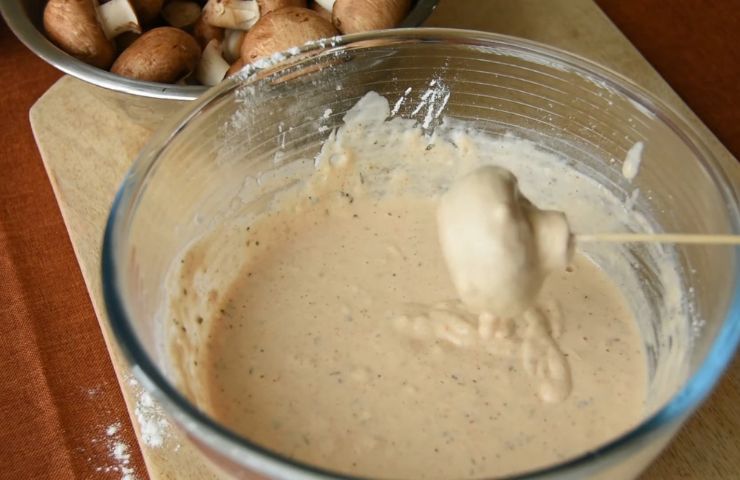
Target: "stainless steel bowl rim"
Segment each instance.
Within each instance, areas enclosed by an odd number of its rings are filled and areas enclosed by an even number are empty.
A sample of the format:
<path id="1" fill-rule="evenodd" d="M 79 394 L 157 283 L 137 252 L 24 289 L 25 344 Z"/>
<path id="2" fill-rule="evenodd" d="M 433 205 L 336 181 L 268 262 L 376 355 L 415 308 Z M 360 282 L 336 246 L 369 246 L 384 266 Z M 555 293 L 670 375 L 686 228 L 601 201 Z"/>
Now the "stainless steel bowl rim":
<path id="1" fill-rule="evenodd" d="M 740 233 L 740 184 L 737 166 L 718 158 L 682 117 L 657 98 L 618 73 L 584 58 L 550 46 L 505 35 L 466 30 L 427 28 L 386 30 L 334 38 L 328 47 L 324 41 L 302 47 L 296 54 L 252 66 L 210 90 L 160 129 L 152 138 L 132 166 L 114 200 L 105 230 L 102 257 L 103 291 L 111 328 L 135 375 L 155 396 L 186 430 L 210 447 L 238 463 L 245 464 L 259 472 L 281 478 L 360 478 L 341 475 L 301 463 L 259 446 L 220 425 L 194 406 L 168 382 L 139 343 L 128 319 L 124 302 L 117 287 L 118 269 L 115 259 L 119 232 L 128 226 L 130 209 L 136 202 L 143 181 L 164 147 L 194 117 L 209 103 L 243 85 L 276 73 L 289 66 L 300 63 L 302 55 L 307 52 L 319 50 L 319 56 L 336 49 L 369 40 L 442 42 L 448 40 L 506 52 L 511 55 L 573 71 L 623 95 L 652 113 L 673 130 L 695 154 L 699 162 L 715 183 L 727 206 L 735 233 Z M 736 260 L 732 301 L 726 317 L 707 355 L 696 372 L 665 406 L 644 420 L 636 427 L 597 449 L 556 465 L 505 478 L 512 479 L 538 479 L 561 473 L 587 472 L 592 462 L 608 454 L 614 459 L 627 455 L 629 447 L 643 445 L 664 428 L 676 423 L 691 414 L 708 395 L 727 367 L 740 341 L 740 260 Z"/>
<path id="2" fill-rule="evenodd" d="M 0 4 L 0 11 L 8 26 L 27 47 L 45 61 L 67 74 L 92 84 L 111 90 L 138 96 L 176 100 L 194 100 L 207 91 L 208 87 L 201 86 L 166 84 L 130 79 L 87 64 L 65 52 L 52 43 L 32 21 L 26 12 L 23 3 L 18 0 L 2 0 Z M 421 24 L 433 12 L 439 0 L 418 0 L 399 27 L 413 27 Z"/>

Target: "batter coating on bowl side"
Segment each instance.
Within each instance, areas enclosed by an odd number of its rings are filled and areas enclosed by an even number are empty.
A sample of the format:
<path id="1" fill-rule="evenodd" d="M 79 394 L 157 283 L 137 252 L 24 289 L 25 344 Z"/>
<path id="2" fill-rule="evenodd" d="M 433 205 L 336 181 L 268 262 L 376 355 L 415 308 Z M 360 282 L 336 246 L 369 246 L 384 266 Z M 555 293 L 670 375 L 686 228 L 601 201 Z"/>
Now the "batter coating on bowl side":
<path id="1" fill-rule="evenodd" d="M 504 138 L 493 141 L 496 151 L 477 148 L 476 132 L 462 130 L 427 138 L 407 120 L 388 121 L 388 101 L 369 94 L 345 118 L 345 125 L 330 137 L 305 182 L 282 193 L 246 226 L 223 229 L 196 242 L 183 254 L 169 284 L 174 331 L 171 352 L 187 392 L 218 421 L 254 442 L 287 457 L 340 473 L 381 478 L 467 478 L 505 475 L 554 464 L 590 450 L 637 424 L 645 414 L 646 359 L 637 325 L 622 290 L 622 279 L 615 281 L 586 256 L 577 253 L 568 268 L 555 269 L 546 280 L 534 305 L 510 317 L 469 310 L 458 298 L 438 241 L 437 209 L 439 196 L 450 187 L 450 181 L 484 164 L 501 164 L 516 171 L 527 194 L 541 185 L 539 202 L 548 203 L 544 191 L 565 203 L 557 206 L 578 218 L 599 207 L 605 193 L 546 154 L 537 153 L 529 143 Z M 185 318 L 197 318 L 198 343 L 180 333 Z M 224 284 L 216 287 L 205 280 L 221 268 Z M 594 200 L 582 208 L 574 199 L 591 195 Z M 595 224 L 608 221 L 610 211 L 591 219 Z"/>

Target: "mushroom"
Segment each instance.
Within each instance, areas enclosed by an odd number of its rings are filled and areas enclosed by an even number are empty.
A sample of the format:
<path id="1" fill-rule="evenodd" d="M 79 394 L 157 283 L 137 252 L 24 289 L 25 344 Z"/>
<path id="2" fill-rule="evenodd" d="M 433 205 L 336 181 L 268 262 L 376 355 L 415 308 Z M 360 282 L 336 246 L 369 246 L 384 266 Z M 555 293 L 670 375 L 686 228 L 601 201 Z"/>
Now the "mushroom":
<path id="1" fill-rule="evenodd" d="M 163 83 L 173 83 L 193 72 L 200 60 L 201 52 L 198 44 L 192 36 L 182 30 L 171 27 L 158 27 L 146 32 L 124 51 L 120 55 L 111 68 L 112 73 L 135 79 Z"/>
<path id="2" fill-rule="evenodd" d="M 193 28 L 193 35 L 203 49 L 205 48 L 210 41 L 214 39 L 220 40 L 224 40 L 224 29 L 222 28 L 213 26 L 206 22 L 201 13 Z"/>
<path id="3" fill-rule="evenodd" d="M 294 7 L 286 7 L 269 13 L 260 19 L 247 33 L 241 47 L 241 57 L 243 61 L 248 63 L 260 58 L 265 57 L 292 47 L 301 45 L 312 40 L 335 36 L 338 32 L 331 23 L 324 19 L 317 13 L 310 9 Z"/>
<path id="4" fill-rule="evenodd" d="M 392 28 L 400 23 L 409 9 L 412 0 L 334 0 L 332 15 L 334 25 L 344 34 L 363 32 L 374 30 Z"/>
<path id="5" fill-rule="evenodd" d="M 235 61 L 240 57 L 241 53 L 240 49 L 246 32 L 242 30 L 233 30 L 229 29 L 225 31 L 224 37 L 224 41 L 222 49 L 224 58 L 229 62 L 233 63 Z"/>
<path id="6" fill-rule="evenodd" d="M 125 32 L 115 38 L 115 43 L 117 52 L 120 53 L 131 45 L 135 40 L 139 38 L 141 34 L 136 32 Z"/>
<path id="7" fill-rule="evenodd" d="M 306 0 L 257 0 L 259 7 L 259 12 L 261 17 L 275 10 L 287 7 L 299 7 L 306 8 L 307 6 Z"/>
<path id="8" fill-rule="evenodd" d="M 306 7 L 306 0 L 209 0 L 203 10 L 206 21 L 212 25 L 225 28 L 247 30 L 253 26 L 259 18 L 275 10 L 287 7 Z"/>
<path id="9" fill-rule="evenodd" d="M 97 11 L 98 19 L 105 34 L 108 39 L 112 39 L 122 33 L 129 31 L 137 33 L 141 33 L 141 28 L 135 12 L 129 0 L 112 0 L 98 6 Z"/>
<path id="10" fill-rule="evenodd" d="M 130 0 L 141 24 L 147 25 L 153 22 L 159 15 L 162 9 L 165 0 Z"/>
<path id="11" fill-rule="evenodd" d="M 202 55 L 195 74 L 196 79 L 202 84 L 208 86 L 212 86 L 217 84 L 223 80 L 230 67 L 229 63 L 223 58 L 221 53 L 222 47 L 219 41 L 214 39 L 210 41 L 203 51 Z"/>
<path id="12" fill-rule="evenodd" d="M 312 0 L 311 8 L 319 14 L 323 18 L 331 22 L 332 22 L 332 11 L 333 5 L 335 0 Z"/>
<path id="13" fill-rule="evenodd" d="M 211 25 L 223 28 L 247 30 L 253 26 L 260 17 L 259 6 L 256 0 L 209 0 L 203 9 L 204 20 Z"/>
<path id="14" fill-rule="evenodd" d="M 64 51 L 86 63 L 106 69 L 112 64 L 115 55 L 114 37 L 126 31 L 141 32 L 137 17 L 128 0 L 112 0 L 99 6 L 93 0 L 49 0 L 43 12 L 43 24 L 49 38 Z"/>
<path id="15" fill-rule="evenodd" d="M 238 73 L 245 65 L 244 61 L 240 58 L 233 63 L 232 64 L 226 74 L 227 78 Z"/>
<path id="16" fill-rule="evenodd" d="M 161 12 L 163 19 L 170 25 L 177 28 L 186 29 L 193 27 L 201 16 L 201 7 L 196 1 L 182 0 L 173 0 L 166 4 L 163 8 Z"/>

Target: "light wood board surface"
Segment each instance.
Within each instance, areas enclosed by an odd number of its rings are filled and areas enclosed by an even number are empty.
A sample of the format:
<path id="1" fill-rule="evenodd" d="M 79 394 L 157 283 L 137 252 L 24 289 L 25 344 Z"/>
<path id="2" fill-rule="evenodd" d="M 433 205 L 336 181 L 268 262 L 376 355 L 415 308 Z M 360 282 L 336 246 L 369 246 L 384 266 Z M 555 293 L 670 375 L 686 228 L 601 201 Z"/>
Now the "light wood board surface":
<path id="1" fill-rule="evenodd" d="M 142 434 L 142 423 L 160 419 L 161 412 L 148 408 L 142 413 L 142 390 L 131 379 L 126 363 L 114 342 L 106 318 L 100 282 L 100 250 L 104 225 L 113 196 L 128 167 L 161 120 L 181 107 L 177 102 L 137 99 L 108 92 L 70 77 L 62 77 L 31 109 L 30 116 L 34 134 L 74 247 L 139 439 L 150 477 L 154 479 L 200 479 L 219 478 L 193 450 L 174 427 L 163 428 L 163 444 Z M 663 100 L 684 116 L 706 140 L 728 169 L 738 168 L 737 163 L 591 0 L 443 0 L 426 25 L 430 26 L 466 28 L 509 34 L 557 46 L 603 64 L 630 78 Z M 673 443 L 644 475 L 644 479 L 721 479 L 740 478 L 740 410 L 734 408 L 740 399 L 740 361 L 736 360 L 712 398 L 689 422 Z"/>

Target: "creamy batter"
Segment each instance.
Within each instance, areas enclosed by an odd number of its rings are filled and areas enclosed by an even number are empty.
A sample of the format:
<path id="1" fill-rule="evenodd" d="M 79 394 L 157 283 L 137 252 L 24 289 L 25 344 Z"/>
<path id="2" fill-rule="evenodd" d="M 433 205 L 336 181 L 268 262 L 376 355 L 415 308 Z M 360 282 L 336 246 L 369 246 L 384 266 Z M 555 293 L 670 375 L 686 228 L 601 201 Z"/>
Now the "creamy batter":
<path id="1" fill-rule="evenodd" d="M 643 412 L 644 360 L 641 344 L 624 299 L 603 273 L 585 258 L 577 257 L 571 270 L 553 275 L 544 288 L 540 306 L 516 321 L 494 326 L 492 333 L 479 332 L 476 319 L 459 306 L 436 240 L 435 203 L 416 199 L 397 199 L 377 203 L 359 200 L 327 215 L 322 207 L 276 215 L 256 226 L 250 247 L 261 251 L 246 272 L 225 294 L 205 366 L 212 409 L 219 420 L 247 437 L 288 456 L 347 473 L 388 478 L 454 478 L 506 474 L 556 462 L 582 452 L 636 423 Z"/>
<path id="2" fill-rule="evenodd" d="M 646 413 L 647 364 L 643 344 L 633 313 L 644 307 L 629 267 L 595 250 L 589 257 L 577 252 L 566 269 L 567 252 L 561 248 L 558 260 L 539 262 L 545 267 L 525 290 L 538 293 L 500 315 L 459 298 L 438 238 L 437 204 L 453 179 L 462 178 L 482 165 L 503 165 L 521 180 L 521 189 L 541 206 L 564 210 L 576 225 L 590 225 L 601 232 L 622 219 L 621 205 L 595 183 L 527 142 L 512 138 L 489 140 L 469 129 L 452 126 L 427 138 L 412 122 L 400 119 L 387 121 L 390 111 L 387 100 L 369 93 L 345 118 L 345 125 L 330 136 L 316 162 L 299 162 L 269 173 L 282 186 L 257 198 L 260 209 L 199 239 L 181 256 L 169 280 L 169 350 L 176 378 L 189 398 L 227 427 L 274 452 L 339 473 L 386 478 L 466 478 L 512 474 L 553 464 L 590 450 L 639 423 Z"/>

